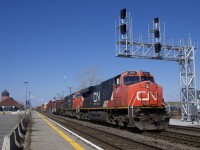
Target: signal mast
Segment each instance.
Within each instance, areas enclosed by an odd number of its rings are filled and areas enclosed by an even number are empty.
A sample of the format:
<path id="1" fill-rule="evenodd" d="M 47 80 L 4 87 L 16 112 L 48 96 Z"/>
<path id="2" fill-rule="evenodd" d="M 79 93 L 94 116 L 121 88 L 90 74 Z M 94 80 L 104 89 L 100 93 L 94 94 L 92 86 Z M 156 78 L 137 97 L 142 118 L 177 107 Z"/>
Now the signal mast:
<path id="1" fill-rule="evenodd" d="M 178 62 L 179 67 L 180 81 L 180 89 L 181 111 L 181 119 L 189 121 L 197 120 L 197 118 L 192 118 L 193 116 L 197 116 L 197 100 L 196 87 L 195 64 L 195 53 L 197 50 L 197 43 L 193 42 L 190 36 L 186 45 L 183 40 L 180 40 L 178 44 L 176 45 L 173 44 L 173 40 L 169 40 L 168 45 L 165 40 L 165 25 L 162 33 L 161 34 L 160 18 L 154 18 L 153 22 L 150 30 L 150 24 L 148 30 L 148 36 L 147 40 L 143 40 L 141 36 L 138 40 L 133 41 L 132 30 L 132 20 L 129 12 L 128 14 L 125 8 L 120 10 L 120 14 L 119 21 L 116 25 L 116 57 L 130 58 L 149 59 L 158 60 L 173 61 Z"/>

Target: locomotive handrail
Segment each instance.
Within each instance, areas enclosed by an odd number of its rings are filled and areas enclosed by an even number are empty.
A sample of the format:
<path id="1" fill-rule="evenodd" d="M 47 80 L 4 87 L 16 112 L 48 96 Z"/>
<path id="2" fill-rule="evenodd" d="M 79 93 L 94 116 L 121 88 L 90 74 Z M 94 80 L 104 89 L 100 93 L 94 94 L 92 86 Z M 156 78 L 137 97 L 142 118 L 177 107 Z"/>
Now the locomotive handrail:
<path id="1" fill-rule="evenodd" d="M 131 100 L 129 104 L 128 105 L 128 116 L 130 113 L 130 107 L 132 106 L 132 111 L 131 115 L 133 118 L 133 106 L 134 102 L 135 104 L 136 96 L 133 103 L 132 102 L 134 97 L 136 93 L 134 93 L 131 98 Z M 131 105 L 131 104 L 132 104 L 133 105 Z"/>

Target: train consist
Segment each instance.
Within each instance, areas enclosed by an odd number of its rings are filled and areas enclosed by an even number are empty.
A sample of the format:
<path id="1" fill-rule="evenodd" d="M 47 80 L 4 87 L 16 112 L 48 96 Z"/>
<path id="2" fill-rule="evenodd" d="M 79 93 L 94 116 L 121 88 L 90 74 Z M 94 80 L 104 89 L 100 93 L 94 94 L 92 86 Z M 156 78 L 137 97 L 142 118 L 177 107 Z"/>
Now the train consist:
<path id="1" fill-rule="evenodd" d="M 140 71 L 127 71 L 105 81 L 101 82 L 101 84 L 89 87 L 74 93 L 65 97 L 64 102 L 57 106 L 56 110 L 57 114 L 61 114 L 67 116 L 75 117 L 79 119 L 97 121 L 104 122 L 121 126 L 134 127 L 138 128 L 140 130 L 162 130 L 167 128 L 169 124 L 169 116 L 166 112 L 164 105 L 163 92 L 162 87 L 155 83 L 153 75 L 148 72 Z"/>

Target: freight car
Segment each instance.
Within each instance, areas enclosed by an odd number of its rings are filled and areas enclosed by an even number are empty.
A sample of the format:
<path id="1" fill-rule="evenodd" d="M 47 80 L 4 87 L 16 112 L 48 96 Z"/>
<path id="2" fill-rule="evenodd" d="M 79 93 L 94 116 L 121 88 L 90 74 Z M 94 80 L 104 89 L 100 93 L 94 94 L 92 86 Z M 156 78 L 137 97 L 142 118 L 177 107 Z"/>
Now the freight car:
<path id="1" fill-rule="evenodd" d="M 148 72 L 140 71 L 127 71 L 105 81 L 98 85 L 92 86 L 89 87 L 74 93 L 66 97 L 61 107 L 62 113 L 63 115 L 76 117 L 80 119 L 91 120 L 115 124 L 120 126 L 135 127 L 141 130 L 162 130 L 167 128 L 169 124 L 169 115 L 167 114 L 164 106 L 163 91 L 162 87 L 156 84 L 153 75 Z"/>
<path id="2" fill-rule="evenodd" d="M 48 102 L 47 106 L 47 110 L 48 112 L 52 112 L 52 113 L 56 114 L 61 111 L 60 110 L 60 109 L 62 105 L 61 104 L 65 101 L 63 100 L 52 100 Z"/>

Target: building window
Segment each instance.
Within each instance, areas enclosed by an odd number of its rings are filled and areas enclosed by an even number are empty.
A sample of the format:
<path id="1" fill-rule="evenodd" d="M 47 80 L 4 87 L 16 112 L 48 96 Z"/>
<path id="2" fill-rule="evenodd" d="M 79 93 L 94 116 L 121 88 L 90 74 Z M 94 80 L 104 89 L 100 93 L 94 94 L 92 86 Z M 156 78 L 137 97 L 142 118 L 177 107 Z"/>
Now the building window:
<path id="1" fill-rule="evenodd" d="M 2 108 L 4 112 L 5 111 L 14 111 L 15 109 L 15 107 L 13 106 L 4 106 L 4 108 Z"/>

